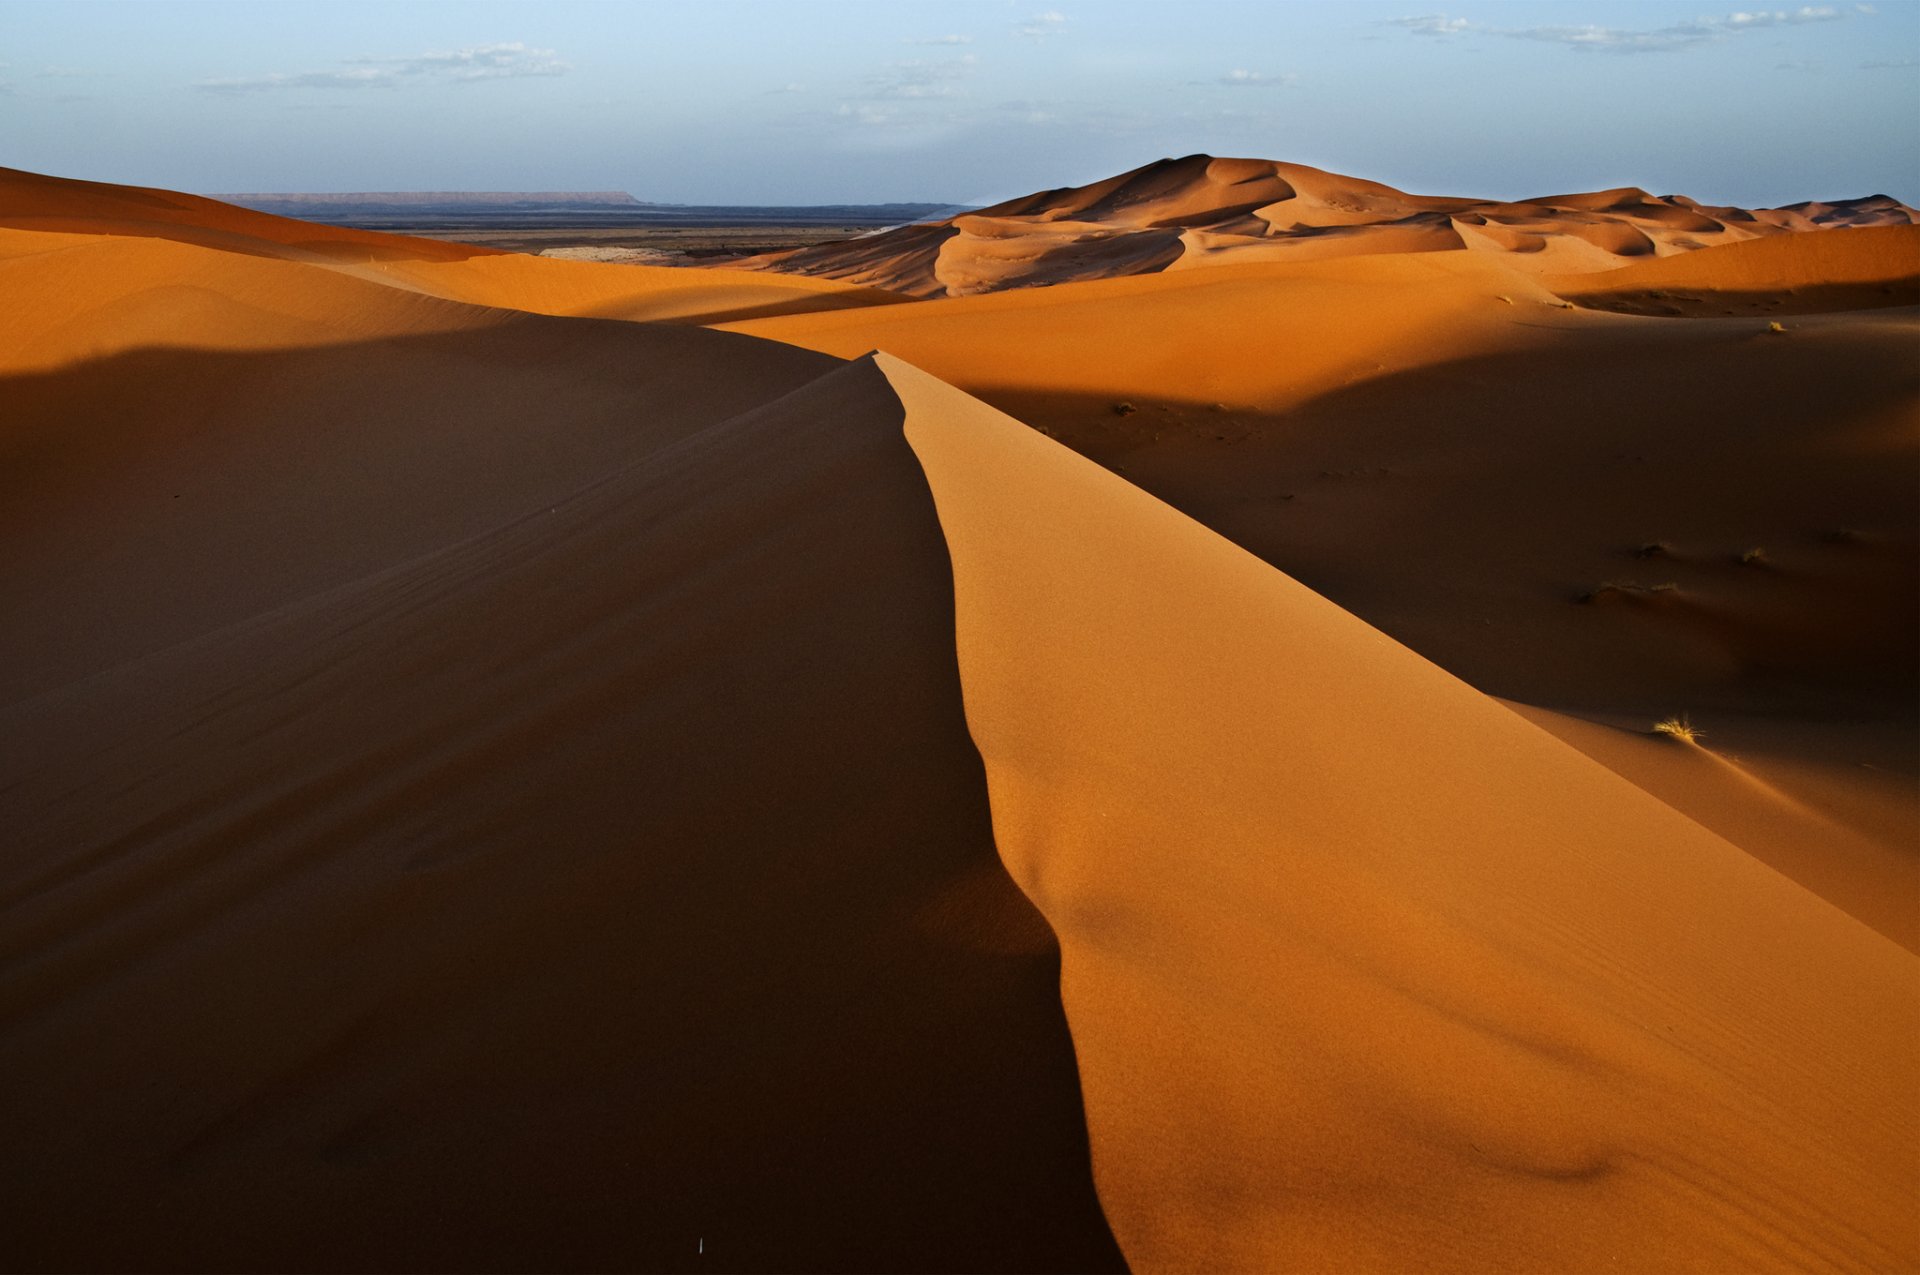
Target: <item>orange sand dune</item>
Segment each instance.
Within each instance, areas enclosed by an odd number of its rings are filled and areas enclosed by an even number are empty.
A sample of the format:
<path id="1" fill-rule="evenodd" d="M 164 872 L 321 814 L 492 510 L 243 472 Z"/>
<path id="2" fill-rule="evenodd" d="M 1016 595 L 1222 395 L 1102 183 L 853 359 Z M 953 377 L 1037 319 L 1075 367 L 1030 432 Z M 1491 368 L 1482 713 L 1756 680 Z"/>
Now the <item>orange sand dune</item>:
<path id="1" fill-rule="evenodd" d="M 1489 693 L 1642 730 L 1682 710 L 1701 720 L 1717 749 L 1766 746 L 1800 789 L 1824 801 L 1840 775 L 1861 775 L 1902 818 L 1887 821 L 1835 797 L 1836 818 L 1872 852 L 1829 854 L 1823 822 L 1791 822 L 1755 850 L 1811 888 L 1909 942 L 1916 874 L 1920 604 L 1912 584 L 1920 568 L 1920 386 L 1910 354 L 1920 329 L 1911 310 L 1799 317 L 1781 334 L 1757 318 L 1649 319 L 1577 311 L 1481 254 L 1425 254 L 1277 266 L 1238 266 L 740 325 L 736 328 L 845 356 L 873 346 L 899 353 L 1110 467 Z M 1737 826 L 1767 827 L 1768 797 L 1755 791 Z M 1821 252 L 1824 235 L 1769 242 Z"/>
<path id="2" fill-rule="evenodd" d="M 1920 226 L 1868 226 L 1846 234 L 1780 236 L 1727 245 L 1717 249 L 1634 264 L 1600 273 L 1557 277 L 1543 281 L 1559 295 L 1585 305 L 1617 311 L 1695 316 L 1729 312 L 1730 307 L 1786 314 L 1920 304 Z"/>
<path id="3" fill-rule="evenodd" d="M 1511 341 L 1517 313 L 1546 329 L 1579 321 L 1559 310 L 1559 300 L 1533 282 L 1470 254 L 1426 254 L 1321 261 L 1250 263 L 1149 276 L 1110 279 L 891 307 L 754 320 L 724 325 L 726 329 L 852 358 L 874 347 L 889 350 L 981 396 L 1035 406 L 1026 399 L 1071 394 L 1100 398 L 1103 415 L 1123 401 L 1174 401 L 1279 410 L 1318 394 L 1395 369 L 1438 362 Z"/>
<path id="4" fill-rule="evenodd" d="M 166 239 L 222 251 L 324 266 L 380 284 L 464 302 L 545 314 L 698 323 L 898 301 L 886 293 L 824 281 L 730 271 L 706 275 L 665 268 L 557 260 L 410 237 L 317 225 L 248 210 L 192 195 L 88 183 L 0 168 L 0 226 L 11 232 Z M 0 255 L 37 250 L 32 239 L 17 239 L 11 247 L 0 242 Z"/>
<path id="5" fill-rule="evenodd" d="M 298 221 L 178 192 L 81 181 L 0 167 L 0 224 L 11 228 L 84 234 L 167 238 L 228 251 L 318 262 L 416 259 L 458 261 L 495 254 L 491 249 Z"/>
<path id="6" fill-rule="evenodd" d="M 1102 271 L 1130 276 L 919 302 L 826 280 L 537 260 L 289 223 L 186 197 L 0 172 L 0 828 L 0 1109 L 7 1269 L 1120 1270 L 1901 1270 L 1920 1264 L 1915 791 L 1920 499 L 1913 312 L 1876 292 L 1912 231 L 1786 232 L 1902 217 L 1889 200 L 1743 214 L 1625 190 L 1505 206 L 1418 198 L 1296 166 L 1199 158 L 852 245 L 868 282 L 912 292 L 934 271 L 963 291 Z M 1571 282 L 1558 271 L 1674 252 L 1711 231 L 1767 239 Z M 1597 311 L 1627 292 L 1698 293 L 1677 318 Z M 1681 709 L 1708 732 L 1691 747 L 1646 732 Z M 1857 308 L 1800 316 L 1817 291 Z"/>
<path id="7" fill-rule="evenodd" d="M 265 355 L 173 351 L 120 356 L 0 387 L 46 412 L 33 463 L 5 466 L 9 684 L 0 716 L 0 911 L 0 1113 L 9 1269 L 347 1269 L 1102 1270 L 1120 1265 L 1094 1195 L 1052 939 L 997 865 L 979 766 L 961 719 L 946 552 L 894 398 L 877 372 L 718 334 L 542 318 L 466 333 Z M 89 427 L 50 437 L 55 403 Z"/>
<path id="8" fill-rule="evenodd" d="M 1100 1198 L 1135 1270 L 1897 1270 L 1920 1262 L 1914 1183 L 1920 1172 L 1920 960 L 1139 490 L 913 368 L 883 359 L 934 492 L 955 566 L 960 654 L 969 725 L 986 761 L 1000 853 L 1064 944 L 1063 992 L 1082 1073 Z"/>
<path id="9" fill-rule="evenodd" d="M 1092 185 L 1046 191 L 953 219 L 734 263 L 769 270 L 849 280 L 921 297 L 953 296 L 1206 265 L 1410 252 L 1474 251 L 1498 255 L 1509 267 L 1530 273 L 1609 270 L 1637 258 L 1675 254 L 1759 236 L 1847 227 L 1914 223 L 1920 213 L 1885 196 L 1759 211 L 1704 206 L 1679 196 L 1657 197 L 1635 187 L 1514 202 L 1412 195 L 1381 184 L 1295 164 L 1194 155 L 1158 162 Z"/>

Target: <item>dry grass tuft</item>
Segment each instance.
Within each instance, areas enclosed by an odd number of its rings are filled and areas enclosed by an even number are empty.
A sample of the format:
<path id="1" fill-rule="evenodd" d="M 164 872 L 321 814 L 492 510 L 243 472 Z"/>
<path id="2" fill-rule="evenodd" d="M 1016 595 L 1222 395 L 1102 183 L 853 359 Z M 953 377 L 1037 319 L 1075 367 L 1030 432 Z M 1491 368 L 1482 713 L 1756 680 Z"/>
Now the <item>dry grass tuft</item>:
<path id="1" fill-rule="evenodd" d="M 1135 413 L 1138 409 L 1132 402 L 1122 401 L 1114 404 L 1112 409 L 1115 415 L 1124 417 Z"/>
<path id="2" fill-rule="evenodd" d="M 1692 725 L 1687 714 L 1683 713 L 1667 718 L 1654 724 L 1652 732 L 1686 744 L 1695 744 L 1705 734 Z"/>
<path id="3" fill-rule="evenodd" d="M 1768 566 L 1769 560 L 1765 549 L 1757 546 L 1745 550 L 1738 555 L 1740 564 L 1750 566 Z"/>
<path id="4" fill-rule="evenodd" d="M 1766 332 L 1776 334 L 1781 334 L 1787 331 L 1783 324 L 1777 321 L 1770 321 Z"/>

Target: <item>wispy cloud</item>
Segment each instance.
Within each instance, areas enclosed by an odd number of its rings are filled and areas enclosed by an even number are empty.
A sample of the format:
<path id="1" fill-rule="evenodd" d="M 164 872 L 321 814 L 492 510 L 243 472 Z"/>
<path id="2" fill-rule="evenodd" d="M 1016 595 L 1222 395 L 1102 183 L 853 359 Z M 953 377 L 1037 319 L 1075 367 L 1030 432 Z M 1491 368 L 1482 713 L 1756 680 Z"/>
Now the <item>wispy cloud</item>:
<path id="1" fill-rule="evenodd" d="M 1296 82 L 1297 76 L 1290 74 L 1273 75 L 1257 71 L 1235 68 L 1223 73 L 1214 83 L 1231 87 L 1250 87 L 1273 88 L 1290 86 Z"/>
<path id="2" fill-rule="evenodd" d="M 516 78 L 559 76 L 572 69 L 551 49 L 531 48 L 520 42 L 481 45 L 403 57 L 358 57 L 341 62 L 335 69 L 197 81 L 194 87 L 210 93 L 237 94 L 284 89 L 344 89 L 389 88 L 431 83 L 467 83 Z"/>
<path id="3" fill-rule="evenodd" d="M 1424 15 L 1404 17 L 1388 20 L 1386 24 L 1403 28 L 1417 35 L 1441 37 L 1461 34 L 1476 28 L 1464 18 L 1450 18 L 1444 15 Z"/>
<path id="4" fill-rule="evenodd" d="M 1869 61 L 1860 64 L 1860 69 L 1869 70 L 1879 70 L 1908 69 L 1920 67 L 1920 58 L 1908 57 Z"/>
<path id="5" fill-rule="evenodd" d="M 1046 11 L 1016 24 L 1015 29 L 1016 34 L 1024 38 L 1038 40 L 1064 35 L 1069 18 L 1059 11 Z"/>
<path id="6" fill-rule="evenodd" d="M 1636 29 L 1596 25 L 1552 25 L 1521 28 L 1495 27 L 1441 14 L 1396 18 L 1387 22 L 1416 35 L 1442 38 L 1469 35 L 1484 35 L 1558 45 L 1582 51 L 1620 53 L 1671 52 L 1718 42 L 1752 31 L 1800 26 L 1842 20 L 1849 14 L 1832 5 L 1817 5 L 1788 10 L 1739 11 L 1716 17 L 1704 17 L 1656 28 Z M 1872 6 L 1854 6 L 1853 12 L 1872 14 Z"/>
<path id="7" fill-rule="evenodd" d="M 960 34 L 947 34 L 927 38 L 903 40 L 904 44 L 924 46 L 959 46 L 968 45 L 973 42 L 971 36 Z"/>
<path id="8" fill-rule="evenodd" d="M 957 58 L 943 60 L 913 59 L 893 63 L 883 72 L 868 78 L 866 98 L 874 100 L 905 100 L 956 97 L 964 94 L 959 84 L 977 68 L 978 58 L 968 53 Z"/>
<path id="9" fill-rule="evenodd" d="M 788 83 L 766 90 L 766 95 L 786 95 L 804 93 L 806 85 L 798 83 Z"/>

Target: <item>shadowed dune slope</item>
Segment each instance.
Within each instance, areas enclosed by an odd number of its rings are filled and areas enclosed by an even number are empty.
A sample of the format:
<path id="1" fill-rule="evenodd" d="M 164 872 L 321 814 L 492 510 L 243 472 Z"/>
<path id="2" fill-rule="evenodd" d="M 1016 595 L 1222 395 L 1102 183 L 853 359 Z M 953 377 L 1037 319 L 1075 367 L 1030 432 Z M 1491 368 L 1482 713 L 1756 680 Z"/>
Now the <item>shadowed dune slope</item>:
<path id="1" fill-rule="evenodd" d="M 870 283 L 919 297 L 955 296 L 1233 262 L 1317 260 L 1329 257 L 1417 252 L 1471 252 L 1495 257 L 1524 274 L 1608 270 L 1627 262 L 1766 236 L 1839 228 L 1912 224 L 1920 214 L 1885 196 L 1757 211 L 1701 205 L 1682 196 L 1654 196 L 1636 187 L 1512 202 L 1412 195 L 1378 183 L 1295 164 L 1193 155 L 1163 160 L 1091 185 L 1045 191 L 936 223 L 913 225 L 860 239 L 753 258 L 751 267 Z"/>
<path id="2" fill-rule="evenodd" d="M 41 301 L 0 315 L 0 509 L 0 587 L 16 606 L 0 637 L 0 704 L 451 544 L 556 503 L 618 466 L 815 378 L 836 364 L 819 355 L 715 333 L 540 317 L 460 305 L 302 265 L 162 241 L 112 238 L 0 261 L 0 284 Z"/>
<path id="3" fill-rule="evenodd" d="M 962 721 L 946 550 L 891 389 L 870 364 L 839 368 L 730 419 L 691 422 L 670 400 L 711 386 L 623 381 L 596 363 L 594 324 L 545 340 L 543 320 L 510 327 L 530 348 L 356 349 L 346 363 L 307 365 L 311 351 L 248 367 L 209 354 L 74 370 L 189 387 L 251 380 L 247 391 L 145 422 L 45 483 L 104 509 L 132 500 L 109 568 L 47 556 L 65 571 L 149 574 L 183 595 L 128 602 L 119 622 L 137 628 L 189 606 L 204 631 L 0 709 L 0 825 L 10 830 L 0 877 L 0 1118 L 9 1269 L 1116 1269 L 1119 1260 L 1093 1194 L 1075 1070 L 1058 999 L 1057 949 L 995 858 L 982 774 Z M 487 487 L 496 467 L 539 464 L 486 408 L 498 384 L 422 423 L 415 375 L 444 390 L 477 364 L 536 358 L 547 374 L 595 385 L 606 414 L 557 395 L 529 422 L 597 476 L 525 508 Z M 409 540 L 420 552 L 340 560 L 346 579 L 264 609 L 248 574 L 282 571 L 268 547 L 322 536 L 351 558 L 364 523 L 388 537 L 437 484 L 492 512 L 488 524 Z M 714 335 L 619 327 L 628 357 L 706 363 L 765 388 L 793 378 L 789 352 Z M 299 510 L 297 484 L 270 471 L 250 504 L 265 431 L 302 455 L 335 508 L 331 525 Z M 276 377 L 278 402 L 317 399 L 309 417 L 256 416 Z M 470 440 L 491 462 L 429 475 L 418 453 L 451 463 Z M 166 530 L 176 510 L 202 527 L 183 541 Z M 384 385 L 385 414 L 350 386 Z"/>
<path id="4" fill-rule="evenodd" d="M 969 727 L 986 761 L 1000 853 L 1063 943 L 1063 994 L 1080 1062 L 1100 1196 L 1134 1270 L 1894 1270 L 1920 1263 L 1916 958 L 1297 584 L 1120 480 L 906 364 L 880 361 L 906 406 L 906 433 L 928 474 L 955 567 L 959 648 Z"/>

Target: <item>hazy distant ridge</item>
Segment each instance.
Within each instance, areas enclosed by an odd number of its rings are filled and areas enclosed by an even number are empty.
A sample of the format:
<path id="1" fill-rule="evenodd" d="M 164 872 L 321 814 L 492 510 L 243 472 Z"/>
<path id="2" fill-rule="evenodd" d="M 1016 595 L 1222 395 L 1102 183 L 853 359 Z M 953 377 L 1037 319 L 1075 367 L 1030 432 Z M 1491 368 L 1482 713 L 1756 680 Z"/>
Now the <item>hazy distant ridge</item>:
<path id="1" fill-rule="evenodd" d="M 501 206 L 524 205 L 637 205 L 643 203 L 629 193 L 621 191 L 575 192 L 488 192 L 416 191 L 407 192 L 270 193 L 266 192 L 213 194 L 209 197 L 243 206 L 282 205 L 372 205 L 405 207 L 435 205 L 478 205 Z"/>

